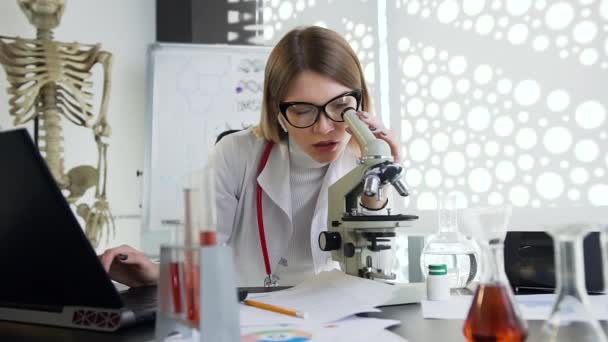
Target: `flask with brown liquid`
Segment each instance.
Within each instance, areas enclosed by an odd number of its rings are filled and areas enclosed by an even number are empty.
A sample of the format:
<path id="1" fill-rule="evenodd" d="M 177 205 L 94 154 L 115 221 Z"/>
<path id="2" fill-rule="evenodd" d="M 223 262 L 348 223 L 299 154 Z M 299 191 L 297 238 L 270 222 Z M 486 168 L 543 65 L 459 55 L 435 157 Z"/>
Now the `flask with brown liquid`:
<path id="1" fill-rule="evenodd" d="M 483 273 L 480 283 L 475 293 L 463 330 L 466 339 L 471 342 L 516 342 L 525 341 L 527 334 L 527 325 L 520 315 L 504 271 L 504 239 L 506 235 L 506 228 L 511 209 L 507 206 L 499 207 L 467 210 L 462 216 L 470 227 L 481 248 Z"/>

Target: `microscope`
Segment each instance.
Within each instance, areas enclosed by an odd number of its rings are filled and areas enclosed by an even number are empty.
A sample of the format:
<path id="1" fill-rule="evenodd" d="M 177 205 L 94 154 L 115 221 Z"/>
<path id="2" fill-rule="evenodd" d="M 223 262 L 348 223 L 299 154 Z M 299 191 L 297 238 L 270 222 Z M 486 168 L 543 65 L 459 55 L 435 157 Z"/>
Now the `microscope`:
<path id="1" fill-rule="evenodd" d="M 320 249 L 324 251 L 331 251 L 332 258 L 340 263 L 341 269 L 347 274 L 360 277 L 388 282 L 395 280 L 396 276 L 390 268 L 395 257 L 394 244 L 396 229 L 410 226 L 410 222 L 419 218 L 413 215 L 391 214 L 390 209 L 383 209 L 386 214 L 378 215 L 365 215 L 359 203 L 362 195 L 382 197 L 382 193 L 389 184 L 403 197 L 408 196 L 408 191 L 401 179 L 402 167 L 394 162 L 388 143 L 375 137 L 366 124 L 361 121 L 353 108 L 347 108 L 342 114 L 344 120 L 348 125 L 361 148 L 362 156 L 357 167 L 329 187 L 328 196 L 328 230 L 320 233 L 318 240 Z M 387 264 L 381 259 L 388 256 L 391 262 Z"/>

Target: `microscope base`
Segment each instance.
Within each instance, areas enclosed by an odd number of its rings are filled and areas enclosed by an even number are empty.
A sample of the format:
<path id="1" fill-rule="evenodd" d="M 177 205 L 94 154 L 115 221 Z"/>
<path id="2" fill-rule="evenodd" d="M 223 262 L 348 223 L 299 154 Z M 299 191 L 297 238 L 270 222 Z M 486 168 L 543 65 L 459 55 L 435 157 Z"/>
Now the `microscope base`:
<path id="1" fill-rule="evenodd" d="M 394 284 L 398 289 L 395 293 L 394 297 L 382 306 L 394 305 L 398 305 L 416 303 L 420 303 L 424 299 L 426 295 L 426 286 L 424 282 L 418 283 L 410 283 Z"/>

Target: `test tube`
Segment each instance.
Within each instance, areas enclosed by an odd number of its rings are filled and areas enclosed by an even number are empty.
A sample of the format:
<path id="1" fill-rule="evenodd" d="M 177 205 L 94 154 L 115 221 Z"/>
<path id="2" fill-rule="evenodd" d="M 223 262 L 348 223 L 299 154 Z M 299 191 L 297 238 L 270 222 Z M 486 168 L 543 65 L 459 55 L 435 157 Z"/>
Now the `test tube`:
<path id="1" fill-rule="evenodd" d="M 185 284 L 186 314 L 188 320 L 198 326 L 198 307 L 197 303 L 198 299 L 198 281 L 199 273 L 197 268 L 199 260 L 195 260 L 193 253 L 186 253 L 184 279 Z M 198 193 L 200 189 L 193 187 L 184 189 L 185 230 L 185 235 L 184 244 L 187 246 L 194 246 L 194 233 L 197 229 L 196 209 L 198 206 Z"/>
<path id="2" fill-rule="evenodd" d="M 185 199 L 186 245 L 194 245 L 198 243 L 199 246 L 212 246 L 217 244 L 216 226 L 215 181 L 213 166 L 207 165 L 202 171 L 191 174 L 188 179 L 188 185 L 184 191 Z"/>
<path id="3" fill-rule="evenodd" d="M 216 226 L 215 193 L 215 182 L 213 169 L 209 164 L 204 170 L 190 175 L 188 187 L 184 191 L 186 237 L 185 244 L 191 246 L 209 247 L 217 244 Z M 200 310 L 200 283 L 199 285 L 200 266 L 197 260 L 190 255 L 186 255 L 186 267 L 187 271 L 185 275 L 187 317 L 193 324 L 198 325 L 200 318 L 199 314 Z"/>
<path id="4" fill-rule="evenodd" d="M 180 249 L 177 248 L 183 239 L 183 226 L 178 222 L 171 225 L 171 244 L 173 247 L 171 250 L 171 261 L 169 267 L 171 291 L 173 299 L 174 313 L 178 315 L 182 313 L 182 299 L 181 292 L 182 276 L 180 270 L 183 269 L 183 257 Z"/>

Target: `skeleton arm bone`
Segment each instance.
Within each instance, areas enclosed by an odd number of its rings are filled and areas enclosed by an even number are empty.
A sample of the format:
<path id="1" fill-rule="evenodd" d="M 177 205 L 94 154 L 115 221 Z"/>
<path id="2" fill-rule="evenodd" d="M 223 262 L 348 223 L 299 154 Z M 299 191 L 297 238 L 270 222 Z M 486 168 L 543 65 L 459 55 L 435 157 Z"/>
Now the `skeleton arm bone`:
<path id="1" fill-rule="evenodd" d="M 97 57 L 97 61 L 101 64 L 103 69 L 104 77 L 102 96 L 102 101 L 100 106 L 99 117 L 99 123 L 106 124 L 106 118 L 108 106 L 109 96 L 111 89 L 111 78 L 112 56 L 109 52 L 101 51 Z M 108 137 L 109 136 L 109 125 L 106 132 Z"/>
<path id="2" fill-rule="evenodd" d="M 87 225 L 87 235 L 97 240 L 100 236 L 102 232 L 102 227 L 109 226 L 115 234 L 115 224 L 106 197 L 107 165 L 107 150 L 108 144 L 107 139 L 111 133 L 110 126 L 106 123 L 107 103 L 111 85 L 110 80 L 111 54 L 104 52 L 99 54 L 98 59 L 102 65 L 104 72 L 104 84 L 102 98 L 102 102 L 100 109 L 99 120 L 93 127 L 98 150 L 98 169 L 99 173 L 96 194 L 97 200 L 91 210 L 85 205 L 80 205 L 78 209 L 80 215 L 85 218 Z"/>

